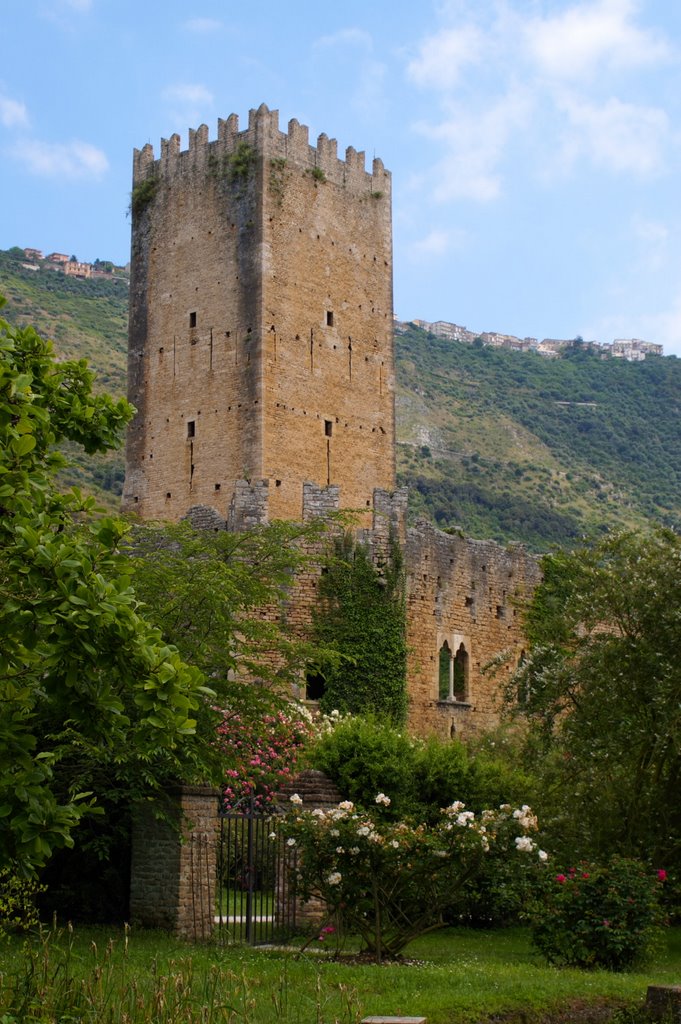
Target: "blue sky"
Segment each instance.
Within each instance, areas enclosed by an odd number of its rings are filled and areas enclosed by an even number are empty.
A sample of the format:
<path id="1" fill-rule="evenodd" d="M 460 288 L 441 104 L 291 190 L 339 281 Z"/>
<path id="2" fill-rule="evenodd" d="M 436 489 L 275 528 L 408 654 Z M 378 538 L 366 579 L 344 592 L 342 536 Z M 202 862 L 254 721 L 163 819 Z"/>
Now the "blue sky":
<path id="1" fill-rule="evenodd" d="M 639 338 L 664 344 L 666 354 L 681 353 L 681 2 L 674 0 L 348 0 L 342 3 L 211 0 L 135 0 L 4 0 L 0 78 L 0 248 L 21 245 L 126 263 L 129 251 L 128 207 L 132 149 L 179 131 L 185 149 L 188 129 L 205 122 L 215 138 L 217 119 L 236 112 L 245 125 L 249 109 L 262 103 L 279 110 L 282 127 L 292 116 L 309 126 L 312 139 L 323 132 L 368 154 L 380 156 L 393 174 L 395 309 L 401 319 L 449 320 L 471 328 L 539 337 Z"/>

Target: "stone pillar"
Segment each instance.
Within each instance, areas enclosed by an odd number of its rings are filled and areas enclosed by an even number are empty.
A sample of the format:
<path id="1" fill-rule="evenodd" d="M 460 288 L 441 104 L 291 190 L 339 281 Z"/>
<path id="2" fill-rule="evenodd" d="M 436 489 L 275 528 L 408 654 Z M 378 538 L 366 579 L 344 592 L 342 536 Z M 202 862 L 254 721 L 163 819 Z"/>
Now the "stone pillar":
<path id="1" fill-rule="evenodd" d="M 328 810 L 336 806 L 343 799 L 335 785 L 323 772 L 311 768 L 303 771 L 290 782 L 277 795 L 277 801 L 282 810 L 291 810 L 290 797 L 296 792 L 303 800 L 302 809 L 310 811 L 316 809 Z M 289 887 L 289 872 L 293 864 L 290 856 L 284 856 L 277 880 L 277 901 L 280 920 L 295 920 L 297 927 L 306 930 L 320 927 L 327 918 L 327 906 L 321 899 L 314 897 L 307 901 L 297 900 L 292 908 L 293 895 Z"/>
<path id="2" fill-rule="evenodd" d="M 681 1022 L 681 986 L 648 986 L 647 995 L 645 1009 L 652 1020 L 663 1020 L 667 1022 Z"/>
<path id="3" fill-rule="evenodd" d="M 179 786 L 169 791 L 166 802 L 139 804 L 133 815 L 130 906 L 131 919 L 145 927 L 163 929 L 193 941 L 206 940 L 211 937 L 214 925 L 218 822 L 218 790 L 203 786 Z"/>

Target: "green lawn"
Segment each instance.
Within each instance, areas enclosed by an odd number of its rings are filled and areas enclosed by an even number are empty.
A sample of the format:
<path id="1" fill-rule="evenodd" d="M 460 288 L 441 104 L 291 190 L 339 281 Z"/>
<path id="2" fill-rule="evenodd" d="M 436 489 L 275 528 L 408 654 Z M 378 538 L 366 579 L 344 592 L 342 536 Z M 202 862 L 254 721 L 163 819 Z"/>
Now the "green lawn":
<path id="1" fill-rule="evenodd" d="M 217 1021 L 351 1024 L 367 1014 L 426 1015 L 430 1024 L 485 1020 L 490 1015 L 517 1013 L 517 1020 L 541 1020 L 542 1013 L 578 1002 L 642 1003 L 649 983 L 676 984 L 681 980 L 681 929 L 670 930 L 655 961 L 636 972 L 617 974 L 548 968 L 531 949 L 527 932 L 517 929 L 494 931 L 452 929 L 422 938 L 406 951 L 412 964 L 379 966 L 342 963 L 309 948 L 301 957 L 296 951 L 253 949 L 243 947 L 189 946 L 160 933 L 131 931 L 128 941 L 120 930 L 84 929 L 52 936 L 46 942 L 31 942 L 32 959 L 18 938 L 1 950 L 0 960 L 0 1021 L 7 1024 L 29 1021 L 83 1021 L 176 1024 Z"/>

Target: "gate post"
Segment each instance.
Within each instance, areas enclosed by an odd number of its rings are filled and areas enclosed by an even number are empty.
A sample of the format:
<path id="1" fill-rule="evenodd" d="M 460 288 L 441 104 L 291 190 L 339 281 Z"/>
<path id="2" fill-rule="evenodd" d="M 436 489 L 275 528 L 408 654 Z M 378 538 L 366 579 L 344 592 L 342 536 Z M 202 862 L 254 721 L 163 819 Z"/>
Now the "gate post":
<path id="1" fill-rule="evenodd" d="M 290 798 L 295 792 L 302 798 L 304 811 L 317 809 L 329 810 L 337 806 L 342 797 L 336 786 L 323 772 L 313 769 L 304 769 L 277 794 L 278 805 L 284 810 L 290 810 Z M 288 883 L 287 871 L 291 863 L 289 859 L 288 866 L 284 860 L 278 879 L 277 899 L 280 915 L 295 920 L 298 925 L 311 930 L 323 924 L 327 914 L 326 904 L 320 899 L 313 897 L 306 901 L 297 898 Z"/>
<path id="2" fill-rule="evenodd" d="M 210 939 L 214 924 L 218 819 L 217 814 L 219 791 L 209 786 L 178 786 L 169 790 L 167 803 L 162 807 L 164 817 L 160 819 L 153 813 L 161 807 L 152 803 L 138 804 L 133 813 L 130 906 L 131 919 L 145 927 L 160 928 L 194 941 Z"/>

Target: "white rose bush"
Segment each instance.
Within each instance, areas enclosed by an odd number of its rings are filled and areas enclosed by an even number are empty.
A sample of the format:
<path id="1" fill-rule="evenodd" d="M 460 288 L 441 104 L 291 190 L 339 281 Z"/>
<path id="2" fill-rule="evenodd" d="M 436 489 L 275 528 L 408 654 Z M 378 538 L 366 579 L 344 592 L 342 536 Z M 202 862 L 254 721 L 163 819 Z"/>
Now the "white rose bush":
<path id="1" fill-rule="evenodd" d="M 380 812 L 389 805 L 390 798 L 380 792 L 371 811 L 358 809 L 348 800 L 327 811 L 308 811 L 294 804 L 282 825 L 289 844 L 296 849 L 296 859 L 290 863 L 299 899 L 319 898 L 325 902 L 329 914 L 345 932 L 361 936 L 365 951 L 378 961 L 396 957 L 415 937 L 448 924 L 447 913 L 455 907 L 464 888 L 479 874 L 490 851 L 504 852 L 510 861 L 544 861 L 547 856 L 536 843 L 537 820 L 527 805 L 514 812 L 510 804 L 476 814 L 458 801 L 443 809 L 436 825 L 389 821 Z"/>

